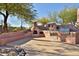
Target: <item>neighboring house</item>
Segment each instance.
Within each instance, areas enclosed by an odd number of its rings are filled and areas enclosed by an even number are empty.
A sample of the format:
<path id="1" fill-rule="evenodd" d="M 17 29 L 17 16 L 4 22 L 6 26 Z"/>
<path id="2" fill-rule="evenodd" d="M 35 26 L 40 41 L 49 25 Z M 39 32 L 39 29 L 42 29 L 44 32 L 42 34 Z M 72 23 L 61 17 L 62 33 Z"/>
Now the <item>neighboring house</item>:
<path id="1" fill-rule="evenodd" d="M 46 23 L 46 27 L 50 30 L 54 31 L 57 30 L 57 24 L 52 22 L 47 24 Z"/>
<path id="2" fill-rule="evenodd" d="M 64 25 L 60 25 L 56 26 L 59 27 L 59 31 L 70 32 L 74 31 L 72 32 L 77 31 L 78 31 L 78 27 L 77 29 L 73 24 L 68 24 Z"/>
<path id="3" fill-rule="evenodd" d="M 46 27 L 50 30 L 55 31 L 55 30 L 59 31 L 63 31 L 65 32 L 68 31 L 66 32 L 73 31 L 77 31 L 78 29 L 72 24 L 61 25 L 56 23 L 51 22 L 51 23 L 46 24 Z"/>

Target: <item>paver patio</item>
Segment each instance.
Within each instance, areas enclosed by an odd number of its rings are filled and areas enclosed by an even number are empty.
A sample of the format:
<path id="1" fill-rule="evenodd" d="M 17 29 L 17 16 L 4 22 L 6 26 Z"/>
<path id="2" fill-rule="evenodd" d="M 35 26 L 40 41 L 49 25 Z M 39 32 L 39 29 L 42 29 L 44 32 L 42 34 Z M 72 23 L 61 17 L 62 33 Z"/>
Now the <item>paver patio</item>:
<path id="1" fill-rule="evenodd" d="M 79 46 L 77 45 L 73 45 L 67 44 L 62 42 L 56 41 L 56 37 L 52 37 L 52 39 L 47 38 L 43 37 L 37 38 L 28 38 L 30 37 L 27 38 L 13 42 L 12 42 L 7 45 L 19 45 L 25 49 L 27 53 L 26 55 L 32 56 L 30 55 L 35 56 L 39 55 L 38 56 L 40 55 L 43 56 L 73 56 L 71 55 L 75 56 L 79 56 Z M 27 39 L 28 39 L 28 40 L 27 41 Z"/>

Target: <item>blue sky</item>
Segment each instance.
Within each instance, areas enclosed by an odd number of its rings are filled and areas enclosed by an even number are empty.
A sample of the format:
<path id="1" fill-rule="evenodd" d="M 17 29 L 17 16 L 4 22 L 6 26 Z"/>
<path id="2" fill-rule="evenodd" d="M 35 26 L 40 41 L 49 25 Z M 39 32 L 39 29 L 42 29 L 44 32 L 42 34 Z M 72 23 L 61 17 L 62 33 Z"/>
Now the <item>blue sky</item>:
<path id="1" fill-rule="evenodd" d="M 75 7 L 79 7 L 79 4 L 69 3 L 38 3 L 40 4 L 36 3 L 38 4 L 34 4 L 34 6 L 38 13 L 37 16 L 40 17 L 47 17 L 49 13 L 50 12 L 59 11 L 65 8 Z"/>
<path id="2" fill-rule="evenodd" d="M 34 3 L 36 4 L 32 4 L 34 5 L 34 9 L 37 10 L 37 14 L 38 12 L 37 17 L 37 18 L 46 17 L 48 16 L 49 12 L 59 11 L 65 8 L 74 7 L 79 7 L 79 4 L 76 4 L 72 3 L 74 4 L 68 3 L 70 4 L 64 3 L 66 4 L 62 3 L 64 4 L 60 3 Z M 20 19 L 19 19 L 16 17 L 10 17 L 9 16 L 8 21 L 12 26 L 20 26 Z M 4 19 L 2 18 L 4 17 L 0 16 L 0 20 Z M 27 23 L 24 23 L 23 26 L 29 26 L 25 24 Z M 19 21 L 18 22 L 18 20 L 19 20 Z"/>

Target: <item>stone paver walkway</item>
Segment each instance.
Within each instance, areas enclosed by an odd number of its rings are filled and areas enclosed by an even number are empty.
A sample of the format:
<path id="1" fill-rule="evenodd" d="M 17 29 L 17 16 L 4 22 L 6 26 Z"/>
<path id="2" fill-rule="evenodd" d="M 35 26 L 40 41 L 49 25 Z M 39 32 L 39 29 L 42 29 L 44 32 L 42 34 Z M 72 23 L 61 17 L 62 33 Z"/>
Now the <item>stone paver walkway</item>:
<path id="1" fill-rule="evenodd" d="M 19 40 L 15 42 L 9 43 L 9 45 L 20 45 L 21 46 L 26 50 L 27 54 L 26 55 L 32 56 L 30 55 L 35 56 L 39 55 L 42 56 L 79 56 L 79 46 L 77 45 L 72 45 L 60 42 L 55 40 L 57 38 L 53 37 L 51 39 L 43 37 L 39 37 L 41 38 L 32 38 L 34 39 L 30 38 L 32 39 L 27 38 L 26 38 L 22 40 Z M 29 40 L 27 43 L 27 39 Z M 23 42 L 23 43 L 22 44 L 22 42 Z"/>

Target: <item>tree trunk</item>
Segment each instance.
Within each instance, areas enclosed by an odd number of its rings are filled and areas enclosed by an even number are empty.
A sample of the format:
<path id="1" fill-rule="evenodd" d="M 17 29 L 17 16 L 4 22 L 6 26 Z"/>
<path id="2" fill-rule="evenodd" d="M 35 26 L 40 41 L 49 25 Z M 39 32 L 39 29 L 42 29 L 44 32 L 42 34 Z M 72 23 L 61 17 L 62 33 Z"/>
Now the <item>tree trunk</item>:
<path id="1" fill-rule="evenodd" d="M 6 16 L 5 14 L 4 21 L 3 30 L 4 32 L 8 32 L 7 20 L 9 15 L 7 10 L 6 12 Z"/>
<path id="2" fill-rule="evenodd" d="M 23 23 L 21 19 L 21 31 L 23 29 L 22 24 L 23 26 L 22 22 Z"/>

